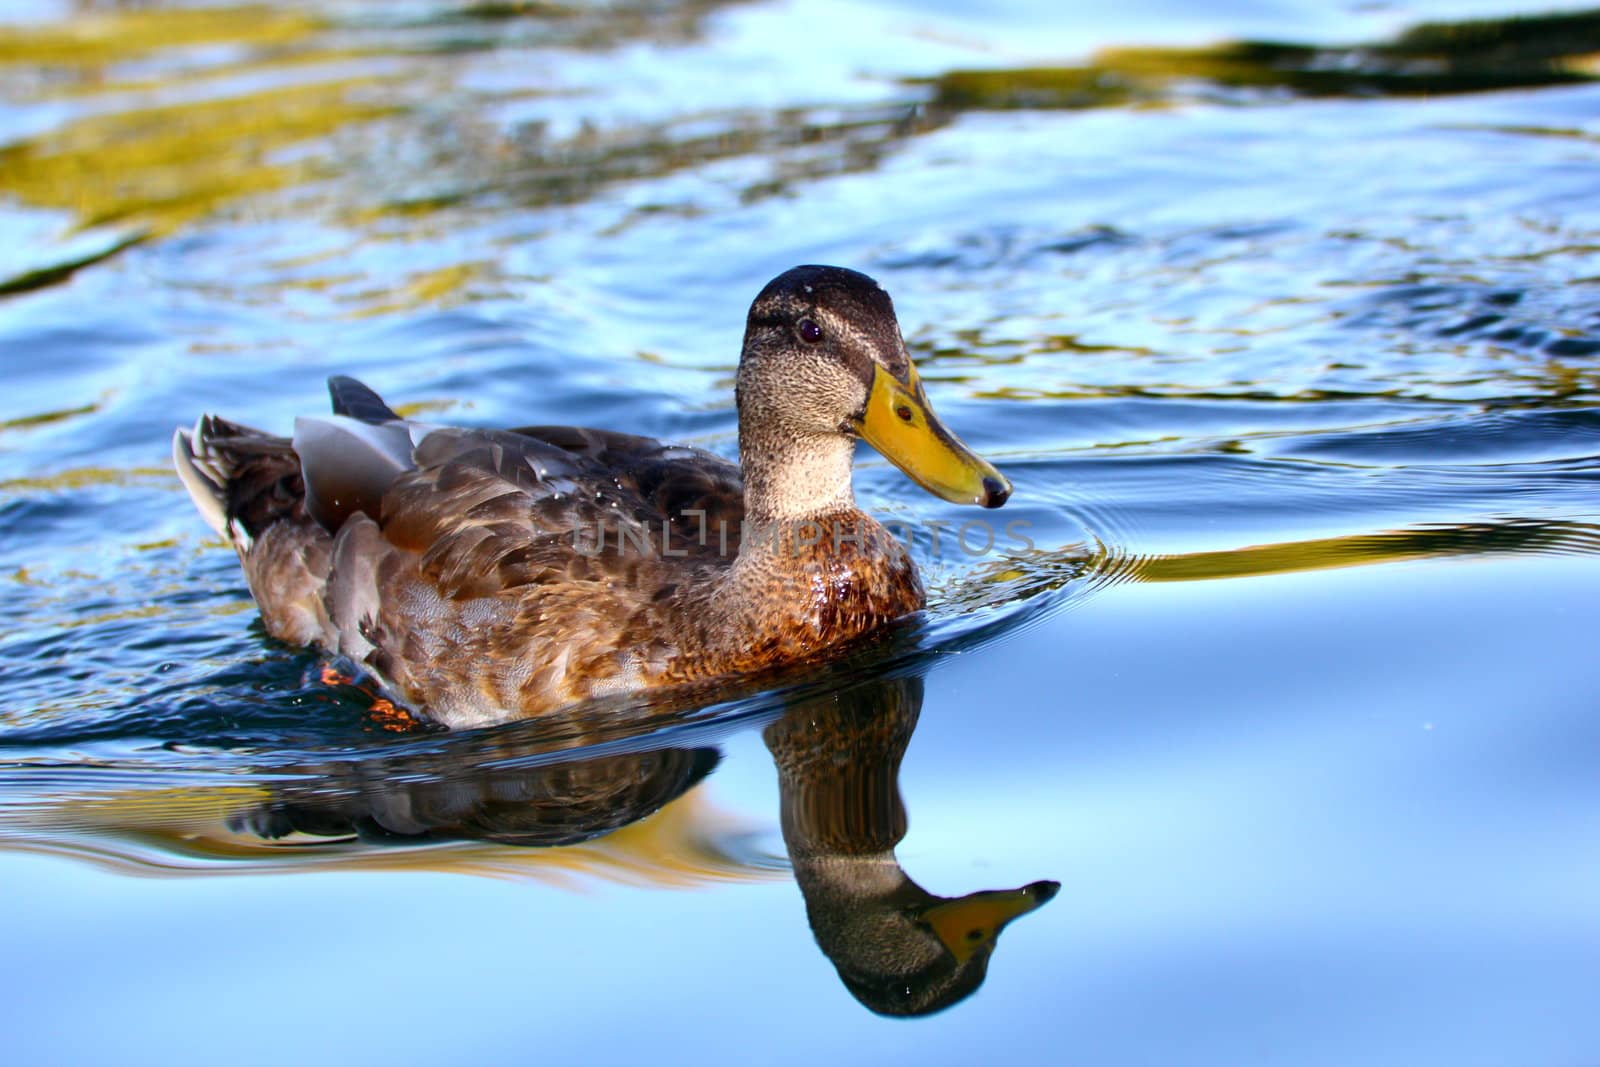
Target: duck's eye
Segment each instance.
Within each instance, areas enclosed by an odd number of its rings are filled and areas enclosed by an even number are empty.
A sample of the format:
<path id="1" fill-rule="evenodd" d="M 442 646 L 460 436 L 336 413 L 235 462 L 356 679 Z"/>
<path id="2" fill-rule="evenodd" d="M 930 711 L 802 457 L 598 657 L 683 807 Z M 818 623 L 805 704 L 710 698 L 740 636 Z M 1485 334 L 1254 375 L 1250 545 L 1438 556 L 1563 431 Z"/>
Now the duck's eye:
<path id="1" fill-rule="evenodd" d="M 798 329 L 800 337 L 807 343 L 816 343 L 821 341 L 823 334 L 821 327 L 814 321 L 808 318 L 799 320 Z"/>

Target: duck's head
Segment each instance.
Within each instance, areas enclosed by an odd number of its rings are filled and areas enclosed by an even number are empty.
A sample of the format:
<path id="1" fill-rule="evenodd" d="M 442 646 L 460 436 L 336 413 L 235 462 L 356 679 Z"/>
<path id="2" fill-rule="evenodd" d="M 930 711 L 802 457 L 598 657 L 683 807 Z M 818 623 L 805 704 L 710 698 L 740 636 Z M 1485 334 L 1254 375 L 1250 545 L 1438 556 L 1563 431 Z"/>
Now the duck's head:
<path id="1" fill-rule="evenodd" d="M 821 440 L 864 438 L 915 482 L 944 500 L 993 508 L 1003 504 L 1012 490 L 1009 481 L 992 465 L 972 452 L 934 414 L 902 337 L 890 297 L 872 278 L 851 270 L 828 266 L 799 266 L 780 274 L 761 291 L 750 308 L 737 385 L 742 453 L 794 451 Z"/>

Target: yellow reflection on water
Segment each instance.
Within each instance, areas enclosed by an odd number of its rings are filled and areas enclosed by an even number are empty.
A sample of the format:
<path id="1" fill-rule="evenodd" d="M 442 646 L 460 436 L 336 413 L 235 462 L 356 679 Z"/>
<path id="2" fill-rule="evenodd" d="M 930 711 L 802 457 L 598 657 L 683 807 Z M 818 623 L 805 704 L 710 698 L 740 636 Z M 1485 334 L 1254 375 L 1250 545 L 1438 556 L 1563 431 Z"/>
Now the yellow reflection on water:
<path id="1" fill-rule="evenodd" d="M 376 118 L 396 110 L 370 91 L 381 82 L 376 76 L 286 86 L 228 97 L 85 116 L 57 130 L 0 150 L 0 190 L 34 206 L 69 210 L 84 227 L 113 224 L 134 225 L 147 232 L 166 233 L 242 197 L 275 190 L 316 177 L 320 165 L 313 159 L 280 159 L 276 153 L 289 146 L 322 138 L 353 122 Z"/>
<path id="2" fill-rule="evenodd" d="M 484 291 L 498 276 L 497 265 L 486 259 L 462 262 L 431 270 L 415 272 L 399 290 L 386 298 L 386 291 L 375 291 L 366 295 L 372 301 L 359 306 L 353 317 L 377 316 L 423 306 L 452 306 L 468 303 L 472 298 L 484 295 Z"/>
<path id="3" fill-rule="evenodd" d="M 0 493 L 44 492 L 49 493 L 103 486 L 134 487 L 149 485 L 153 483 L 166 484 L 175 483 L 176 477 L 167 468 L 149 467 L 115 468 L 90 466 L 69 469 L 45 476 L 16 478 L 0 481 Z"/>
<path id="4" fill-rule="evenodd" d="M 79 14 L 65 22 L 0 26 L 0 63 L 100 68 L 144 54 L 173 49 L 229 43 L 238 46 L 280 46 L 301 40 L 323 24 L 304 11 L 286 10 L 268 5 L 249 5 L 237 7 L 122 10 Z"/>
<path id="5" fill-rule="evenodd" d="M 691 792 L 651 815 L 588 842 L 553 848 L 524 848 L 470 841 L 399 847 L 373 846 L 348 838 L 323 838 L 300 834 L 273 842 L 230 827 L 230 816 L 274 797 L 267 785 L 250 785 L 136 790 L 61 798 L 10 823 L 0 838 L 0 849 L 72 858 L 126 876 L 171 877 L 329 871 L 402 871 L 450 873 L 533 881 L 570 890 L 581 890 L 596 881 L 663 888 L 690 888 L 712 883 L 780 880 L 788 876 L 779 864 L 756 864 L 731 854 L 720 842 L 741 839 L 761 829 L 716 806 L 701 793 Z"/>
<path id="6" fill-rule="evenodd" d="M 1419 24 L 1391 40 L 1356 46 L 1321 47 L 1269 41 L 1232 41 L 1200 48 L 1126 47 L 1100 49 L 1085 65 L 950 71 L 932 80 L 936 102 L 950 108 L 1083 108 L 1166 103 L 1197 83 L 1233 90 L 1282 91 L 1304 96 L 1352 96 L 1455 93 L 1581 82 L 1593 78 L 1600 67 L 1600 10 L 1543 16 Z"/>
<path id="7" fill-rule="evenodd" d="M 1228 550 L 1148 557 L 1128 562 L 1126 577 L 1145 582 L 1197 581 L 1269 575 L 1407 561 L 1434 557 L 1503 553 L 1600 552 L 1600 527 L 1582 523 L 1516 521 L 1467 523 L 1243 547 Z"/>

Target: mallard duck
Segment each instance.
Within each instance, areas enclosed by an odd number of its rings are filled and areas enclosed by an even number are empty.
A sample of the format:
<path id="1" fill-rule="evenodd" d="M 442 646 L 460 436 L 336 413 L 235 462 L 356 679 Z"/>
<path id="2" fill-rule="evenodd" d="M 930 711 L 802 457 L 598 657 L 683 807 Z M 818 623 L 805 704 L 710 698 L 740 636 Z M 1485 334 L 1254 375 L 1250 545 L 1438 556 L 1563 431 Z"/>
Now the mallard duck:
<path id="1" fill-rule="evenodd" d="M 268 633 L 288 643 L 317 647 L 360 664 L 413 713 L 449 727 L 484 725 L 606 696 L 694 683 L 796 662 L 871 632 L 924 606 L 924 589 L 905 547 L 855 505 L 851 480 L 854 442 L 862 436 L 922 487 L 949 501 L 998 508 L 1011 492 L 1008 480 L 946 430 L 934 415 L 904 343 L 888 293 L 864 274 L 836 267 L 799 266 L 761 289 L 750 309 L 736 383 L 740 463 L 697 449 L 617 432 L 545 425 L 504 431 L 436 426 L 404 421 L 371 389 L 348 377 L 330 379 L 333 415 L 300 417 L 290 440 L 207 415 L 174 437 L 174 464 L 203 517 L 236 548 Z"/>
<path id="2" fill-rule="evenodd" d="M 887 1015 L 923 1015 L 944 1009 L 971 995 L 983 982 L 1001 931 L 1013 920 L 1046 904 L 1060 890 L 1058 882 L 1042 880 L 1012 890 L 984 890 L 949 899 L 929 892 L 905 874 L 893 851 L 907 831 L 907 817 L 898 786 L 899 767 L 921 710 L 922 680 L 915 677 L 872 681 L 796 704 L 763 732 L 778 769 L 783 836 L 815 938 L 851 994 L 872 1011 Z"/>

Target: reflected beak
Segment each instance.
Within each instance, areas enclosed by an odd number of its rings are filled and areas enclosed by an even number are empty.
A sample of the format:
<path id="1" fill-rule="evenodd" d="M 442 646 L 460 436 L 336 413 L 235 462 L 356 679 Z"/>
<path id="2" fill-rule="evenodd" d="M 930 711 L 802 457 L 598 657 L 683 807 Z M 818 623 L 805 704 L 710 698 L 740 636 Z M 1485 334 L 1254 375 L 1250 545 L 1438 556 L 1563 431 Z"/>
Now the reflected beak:
<path id="1" fill-rule="evenodd" d="M 979 457 L 943 426 L 929 405 L 915 367 L 910 368 L 907 383 L 900 382 L 882 366 L 877 366 L 863 415 L 853 423 L 857 431 L 885 457 L 926 490 L 948 501 L 994 508 L 1001 506 L 1011 493 L 1011 484 L 993 465 Z"/>
<path id="2" fill-rule="evenodd" d="M 1015 890 L 979 892 L 931 906 L 919 914 L 920 921 L 930 927 L 959 963 L 964 963 L 980 948 L 992 947 L 1000 931 L 1013 919 L 1036 909 L 1054 897 L 1059 890 L 1059 882 L 1039 881 Z"/>

